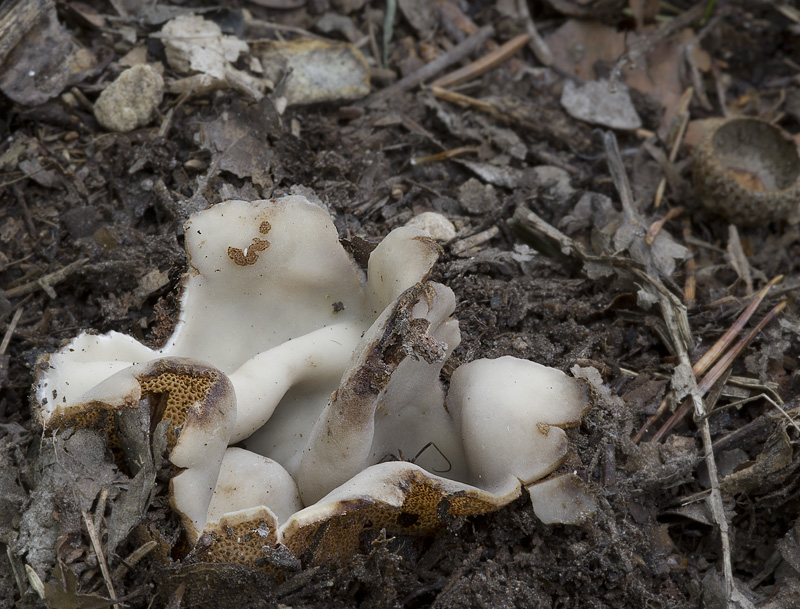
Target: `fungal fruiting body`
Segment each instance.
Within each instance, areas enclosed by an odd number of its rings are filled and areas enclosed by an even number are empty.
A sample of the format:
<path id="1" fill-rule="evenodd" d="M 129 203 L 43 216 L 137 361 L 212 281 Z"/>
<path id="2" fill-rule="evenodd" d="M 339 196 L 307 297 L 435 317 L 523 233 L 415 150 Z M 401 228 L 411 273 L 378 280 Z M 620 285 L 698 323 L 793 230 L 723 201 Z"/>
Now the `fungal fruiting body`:
<path id="1" fill-rule="evenodd" d="M 184 227 L 190 266 L 184 278 L 181 313 L 173 335 L 161 349 L 150 349 L 122 333 L 82 334 L 38 363 L 32 401 L 39 421 L 52 432 L 72 426 L 102 428 L 130 464 L 157 420 L 169 420 L 167 456 L 178 472 L 171 481 L 171 499 L 198 558 L 262 566 L 280 549 L 311 562 L 323 562 L 357 551 L 363 530 L 386 530 L 390 533 L 429 533 L 442 525 L 442 515 L 468 516 L 498 509 L 553 472 L 565 459 L 568 447 L 564 427 L 578 424 L 589 403 L 584 386 L 559 371 L 513 357 L 474 361 L 455 370 L 447 397 L 440 381 L 441 367 L 460 340 L 453 290 L 427 278 L 441 250 L 425 232 L 409 228 L 394 229 L 370 254 L 366 276 L 343 249 L 329 213 L 300 196 L 261 201 L 225 201 L 194 215 Z M 531 491 L 535 509 L 548 522 L 578 522 L 593 510 L 592 498 L 573 475 L 547 479 L 550 491 Z M 392 459 L 391 455 L 417 455 L 413 462 Z"/>

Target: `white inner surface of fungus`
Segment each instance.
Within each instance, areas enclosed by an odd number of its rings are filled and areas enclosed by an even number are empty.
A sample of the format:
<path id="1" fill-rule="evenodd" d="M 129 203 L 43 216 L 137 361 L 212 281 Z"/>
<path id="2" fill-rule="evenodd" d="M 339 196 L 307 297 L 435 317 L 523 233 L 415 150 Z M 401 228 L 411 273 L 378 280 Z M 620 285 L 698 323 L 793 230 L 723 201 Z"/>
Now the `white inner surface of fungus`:
<path id="1" fill-rule="evenodd" d="M 185 460 L 170 458 L 186 471 L 175 479 L 173 504 L 190 522 L 189 538 L 197 539 L 204 526 L 231 512 L 265 507 L 282 525 L 296 527 L 311 519 L 325 517 L 340 501 L 366 497 L 393 505 L 402 502 L 402 473 L 418 468 L 452 493 L 472 492 L 498 507 L 518 497 L 521 488 L 551 473 L 566 457 L 566 436 L 562 427 L 577 424 L 589 404 L 579 384 L 559 371 L 511 357 L 476 361 L 455 370 L 446 402 L 439 376 L 443 363 L 460 341 L 453 291 L 443 285 L 426 281 L 440 249 L 424 232 L 406 227 L 394 230 L 372 251 L 366 276 L 343 249 L 329 213 L 301 196 L 265 201 L 226 201 L 194 215 L 184 227 L 190 268 L 184 279 L 181 314 L 172 338 L 161 349 L 153 350 L 122 334 L 81 335 L 50 357 L 34 388 L 38 416 L 45 425 L 52 416 L 95 400 L 117 407 L 138 390 L 133 373 L 148 362 L 179 357 L 203 362 L 226 374 L 235 393 L 235 421 L 201 433 L 228 434 Z M 220 471 L 212 500 L 201 485 Z M 203 452 L 213 467 L 197 462 Z"/>

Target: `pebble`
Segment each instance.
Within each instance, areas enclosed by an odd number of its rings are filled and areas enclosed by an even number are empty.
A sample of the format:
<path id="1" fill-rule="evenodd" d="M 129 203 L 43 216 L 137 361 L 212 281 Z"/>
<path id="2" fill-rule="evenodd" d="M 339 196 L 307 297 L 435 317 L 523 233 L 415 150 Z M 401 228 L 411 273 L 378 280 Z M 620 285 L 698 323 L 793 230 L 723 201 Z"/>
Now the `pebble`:
<path id="1" fill-rule="evenodd" d="M 459 187 L 458 194 L 458 200 L 461 206 L 467 213 L 474 214 L 481 214 L 489 212 L 498 208 L 499 204 L 495 188 L 491 185 L 485 185 L 475 178 L 471 178 Z"/>
<path id="2" fill-rule="evenodd" d="M 429 233 L 435 241 L 445 243 L 456 237 L 456 227 L 443 215 L 436 212 L 424 212 L 407 221 L 406 226 L 423 230 Z"/>
<path id="3" fill-rule="evenodd" d="M 95 117 L 103 128 L 109 131 L 128 132 L 148 124 L 152 118 L 163 97 L 164 89 L 163 79 L 156 69 L 146 64 L 140 64 L 123 71 L 116 80 L 106 87 L 98 98 L 94 106 Z"/>

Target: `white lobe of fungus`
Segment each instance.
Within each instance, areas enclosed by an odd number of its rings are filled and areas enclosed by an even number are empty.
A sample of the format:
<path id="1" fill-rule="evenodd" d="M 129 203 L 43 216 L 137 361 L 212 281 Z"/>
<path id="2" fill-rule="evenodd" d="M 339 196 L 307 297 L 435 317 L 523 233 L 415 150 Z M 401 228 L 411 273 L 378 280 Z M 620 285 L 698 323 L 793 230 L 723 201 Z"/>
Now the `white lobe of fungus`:
<path id="1" fill-rule="evenodd" d="M 160 420 L 170 420 L 167 457 L 179 471 L 171 480 L 171 501 L 199 558 L 212 561 L 231 560 L 254 567 L 293 556 L 314 564 L 338 559 L 358 550 L 360 532 L 369 528 L 395 533 L 427 534 L 442 526 L 442 510 L 458 518 L 499 509 L 529 489 L 536 513 L 546 522 L 580 523 L 594 511 L 591 493 L 570 475 L 546 479 L 567 457 L 566 427 L 577 425 L 590 403 L 584 385 L 556 370 L 512 357 L 474 361 L 454 371 L 447 397 L 439 378 L 443 365 L 460 341 L 458 322 L 450 317 L 456 305 L 452 289 L 427 279 L 441 249 L 425 232 L 410 228 L 394 229 L 370 254 L 366 276 L 342 247 L 329 213 L 299 195 L 273 200 L 223 202 L 196 214 L 184 226 L 190 266 L 183 280 L 182 308 L 174 334 L 161 349 L 150 349 L 124 334 L 82 335 L 39 362 L 33 394 L 37 419 L 51 432 L 70 426 L 101 428 L 117 439 L 128 463 L 133 463 L 150 430 Z"/>
<path id="2" fill-rule="evenodd" d="M 583 387 L 561 371 L 529 361 L 506 356 L 492 360 L 477 360 L 458 368 L 452 376 L 448 402 L 450 412 L 461 422 L 461 435 L 468 449 L 466 457 L 471 483 L 494 493 L 502 493 L 521 482 L 527 484 L 540 480 L 558 467 L 567 456 L 568 442 L 563 427 L 578 425 L 588 405 L 588 398 Z"/>

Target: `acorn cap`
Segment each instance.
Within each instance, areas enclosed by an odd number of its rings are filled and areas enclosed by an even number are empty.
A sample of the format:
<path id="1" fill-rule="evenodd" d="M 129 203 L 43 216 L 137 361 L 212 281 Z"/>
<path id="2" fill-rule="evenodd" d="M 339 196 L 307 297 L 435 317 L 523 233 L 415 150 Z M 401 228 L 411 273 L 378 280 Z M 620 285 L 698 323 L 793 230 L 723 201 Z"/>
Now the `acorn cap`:
<path id="1" fill-rule="evenodd" d="M 707 132 L 695 150 L 693 172 L 694 184 L 703 202 L 708 209 L 738 225 L 758 225 L 786 218 L 800 205 L 800 155 L 793 139 L 782 129 L 762 120 L 751 118 L 733 118 L 722 122 Z"/>

